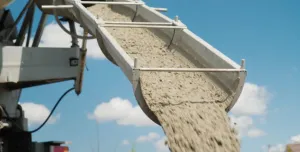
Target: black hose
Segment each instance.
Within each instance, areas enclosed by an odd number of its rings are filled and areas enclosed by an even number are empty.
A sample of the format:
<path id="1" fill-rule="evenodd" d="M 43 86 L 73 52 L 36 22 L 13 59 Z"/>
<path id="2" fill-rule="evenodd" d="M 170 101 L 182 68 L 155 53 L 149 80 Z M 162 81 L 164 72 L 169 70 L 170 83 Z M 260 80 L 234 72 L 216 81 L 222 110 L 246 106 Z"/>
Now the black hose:
<path id="1" fill-rule="evenodd" d="M 76 88 L 71 88 L 65 92 L 59 99 L 56 103 L 54 107 L 52 109 L 50 113 L 44 122 L 37 128 L 31 131 L 27 131 L 30 133 L 32 133 L 36 132 L 42 128 L 47 122 L 52 115 L 59 103 L 61 102 L 65 95 L 66 95 L 71 91 Z"/>
<path id="2" fill-rule="evenodd" d="M 49 118 L 50 118 L 57 107 L 58 105 L 62 100 L 65 96 L 66 95 L 71 91 L 75 89 L 74 87 L 69 89 L 59 98 L 59 99 L 56 103 L 52 109 L 50 113 L 44 122 L 37 128 L 31 131 L 26 131 L 24 130 L 19 126 L 15 123 L 9 115 L 7 111 L 4 107 L 5 106 L 0 106 L 0 110 L 4 110 L 3 111 L 6 115 L 9 121 L 10 120 L 13 124 L 14 122 L 14 124 L 17 128 L 23 132 L 32 133 L 34 133 L 38 131 L 48 122 Z"/>

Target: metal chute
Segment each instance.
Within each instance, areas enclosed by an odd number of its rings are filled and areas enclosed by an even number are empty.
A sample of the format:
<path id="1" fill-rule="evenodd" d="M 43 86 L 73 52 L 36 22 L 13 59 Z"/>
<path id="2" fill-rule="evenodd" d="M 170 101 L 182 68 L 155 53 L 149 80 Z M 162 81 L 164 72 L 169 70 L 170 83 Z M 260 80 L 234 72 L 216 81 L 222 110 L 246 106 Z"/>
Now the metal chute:
<path id="1" fill-rule="evenodd" d="M 93 35 L 98 41 L 100 47 L 107 58 L 121 69 L 133 85 L 133 89 L 137 100 L 142 109 L 150 119 L 159 124 L 155 116 L 145 102 L 143 92 L 141 91 L 140 78 L 140 71 L 160 71 L 183 72 L 209 72 L 211 78 L 216 80 L 220 85 L 222 90 L 231 95 L 231 100 L 226 109 L 227 112 L 233 107 L 240 95 L 244 85 L 246 76 L 245 64 L 245 60 L 239 65 L 226 56 L 190 31 L 177 17 L 173 20 L 162 14 L 158 11 L 166 9 L 157 9 L 147 6 L 144 2 L 140 1 L 116 0 L 118 1 L 93 1 L 55 0 L 57 5 L 52 5 L 54 4 L 52 0 L 35 0 L 39 7 L 43 12 L 50 13 L 55 9 L 54 15 L 63 16 L 74 20 L 79 23 Z M 196 66 L 204 68 L 156 68 L 150 67 L 144 68 L 140 68 L 138 64 L 138 59 L 131 58 L 117 42 L 115 38 L 108 32 L 107 27 L 126 28 L 150 28 L 164 34 L 170 41 L 170 45 L 176 44 L 176 46 L 180 47 L 190 55 L 189 60 L 195 60 L 202 66 Z M 145 20 L 144 22 L 108 22 L 94 15 L 86 9 L 85 5 L 87 4 L 120 5 L 136 12 L 139 16 Z"/>

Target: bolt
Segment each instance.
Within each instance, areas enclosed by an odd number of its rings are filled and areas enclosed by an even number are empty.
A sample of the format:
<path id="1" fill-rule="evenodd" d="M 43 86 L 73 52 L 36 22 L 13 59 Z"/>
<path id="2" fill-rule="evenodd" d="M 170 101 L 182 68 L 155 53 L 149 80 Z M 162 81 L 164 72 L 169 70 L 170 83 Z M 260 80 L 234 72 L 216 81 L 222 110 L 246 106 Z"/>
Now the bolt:
<path id="1" fill-rule="evenodd" d="M 175 19 L 175 21 L 178 22 L 179 20 L 179 18 L 176 14 Z"/>

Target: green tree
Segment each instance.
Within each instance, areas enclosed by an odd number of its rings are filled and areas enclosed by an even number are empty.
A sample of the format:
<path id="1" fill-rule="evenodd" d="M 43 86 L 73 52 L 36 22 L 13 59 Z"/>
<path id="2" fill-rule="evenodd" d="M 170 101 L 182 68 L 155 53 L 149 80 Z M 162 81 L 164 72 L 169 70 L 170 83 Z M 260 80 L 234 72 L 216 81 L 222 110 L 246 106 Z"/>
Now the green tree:
<path id="1" fill-rule="evenodd" d="M 133 143 L 132 147 L 131 152 L 136 152 L 135 148 L 135 144 Z"/>
<path id="2" fill-rule="evenodd" d="M 287 145 L 286 152 L 293 152 L 291 148 L 288 146 Z"/>

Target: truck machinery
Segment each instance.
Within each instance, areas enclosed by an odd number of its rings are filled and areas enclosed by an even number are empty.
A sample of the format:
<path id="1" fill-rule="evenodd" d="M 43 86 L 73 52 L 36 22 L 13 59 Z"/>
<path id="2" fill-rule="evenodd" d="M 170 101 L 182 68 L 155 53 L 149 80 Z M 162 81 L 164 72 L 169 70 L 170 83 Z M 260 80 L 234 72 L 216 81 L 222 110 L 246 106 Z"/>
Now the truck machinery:
<path id="1" fill-rule="evenodd" d="M 44 126 L 59 103 L 67 93 L 74 90 L 79 96 L 81 89 L 86 57 L 86 43 L 88 39 L 97 39 L 100 48 L 107 59 L 120 68 L 132 84 L 134 93 L 140 107 L 149 118 L 159 125 L 158 120 L 148 107 L 144 100 L 139 81 L 139 71 L 176 71 L 213 72 L 212 77 L 220 82 L 224 87 L 223 89 L 229 90 L 234 93 L 234 97 L 231 103 L 226 109 L 227 112 L 233 107 L 240 95 L 245 82 L 246 73 L 245 66 L 245 60 L 239 65 L 204 41 L 193 33 L 176 17 L 172 20 L 160 12 L 167 9 L 150 7 L 140 0 L 91 1 L 69 0 L 29 0 L 15 20 L 12 16 L 11 10 L 6 8 L 14 0 L 1 0 L 0 5 L 0 45 L 1 49 L 0 78 L 0 152 L 64 152 L 68 151 L 68 146 L 60 146 L 66 142 L 49 141 L 51 142 L 33 142 L 30 136 Z M 180 46 L 189 48 L 188 53 L 203 64 L 206 68 L 139 68 L 137 59 L 131 59 L 104 27 L 133 28 L 154 28 L 165 34 L 170 40 L 170 45 L 176 44 Z M 22 88 L 32 87 L 65 81 L 74 80 L 74 87 L 66 91 L 57 102 L 45 122 L 35 130 L 28 131 L 27 125 L 27 120 L 24 116 L 22 106 L 18 104 Z M 111 5 L 122 5 L 135 11 L 135 16 L 140 15 L 147 22 L 106 22 L 90 13 L 86 8 L 96 4 Z M 72 44 L 70 48 L 65 48 L 39 47 L 45 24 L 48 15 L 54 15 L 56 21 L 61 28 L 72 37 Z M 31 47 L 29 42 L 32 29 L 32 23 L 36 5 L 42 13 Z M 80 24 L 84 31 L 84 35 L 77 35 L 75 27 L 75 22 Z M 60 22 L 68 22 L 71 30 L 66 29 Z M 20 30 L 17 29 L 17 25 L 25 14 Z M 81 47 L 79 46 L 78 39 L 83 39 Z M 27 32 L 27 41 L 24 40 Z"/>

